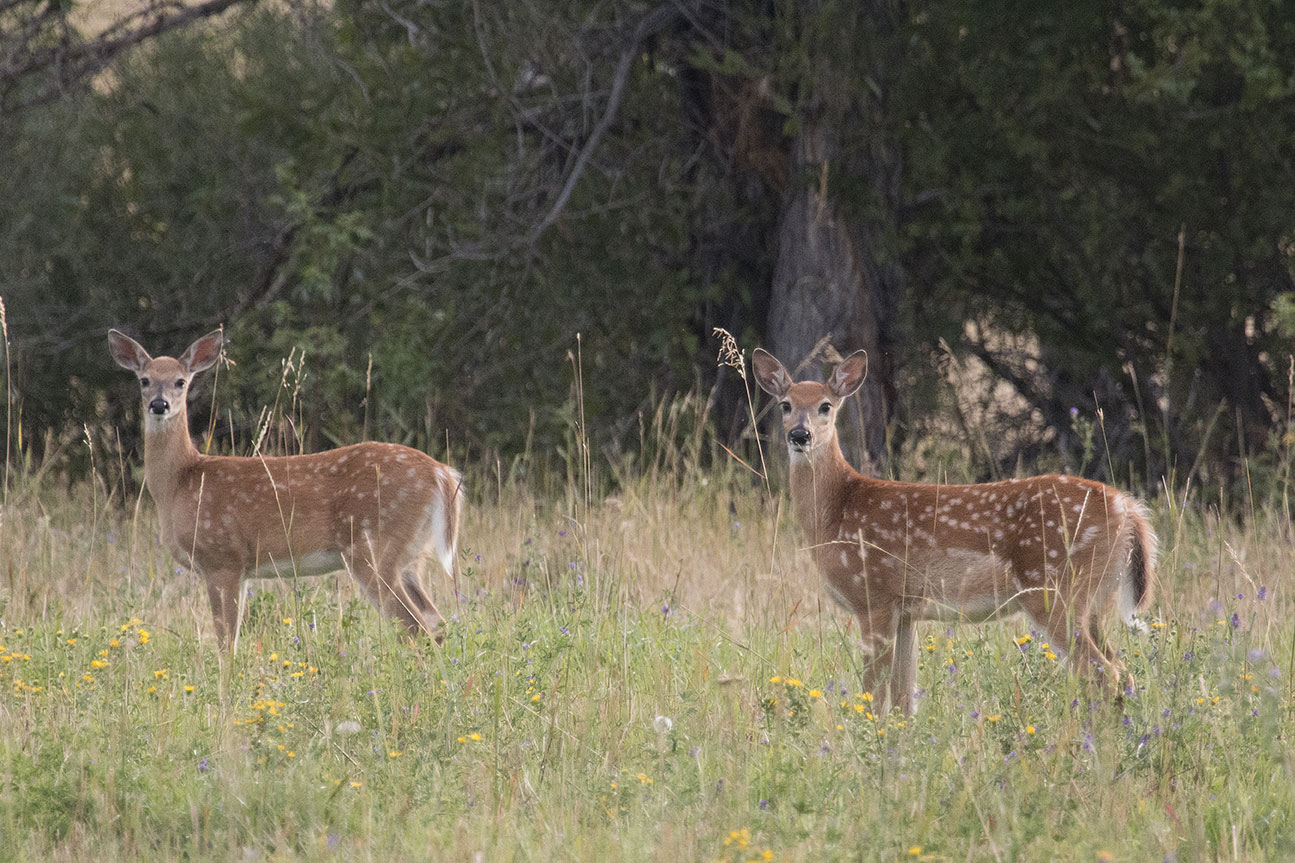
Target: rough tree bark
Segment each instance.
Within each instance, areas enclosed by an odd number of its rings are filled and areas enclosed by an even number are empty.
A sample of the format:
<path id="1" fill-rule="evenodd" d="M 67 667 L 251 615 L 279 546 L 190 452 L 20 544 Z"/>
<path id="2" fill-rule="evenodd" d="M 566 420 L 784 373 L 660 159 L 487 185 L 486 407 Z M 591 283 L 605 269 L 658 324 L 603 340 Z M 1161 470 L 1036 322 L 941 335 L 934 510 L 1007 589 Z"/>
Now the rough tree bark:
<path id="1" fill-rule="evenodd" d="M 901 163 L 896 144 L 883 122 L 884 77 L 878 55 L 854 59 L 851 50 L 869 51 L 867 45 L 847 44 L 843 50 L 825 52 L 833 61 L 820 63 L 801 123 L 790 149 L 790 182 L 780 212 L 777 256 L 767 326 L 770 348 L 799 376 L 822 375 L 835 358 L 861 348 L 869 352 L 868 378 L 854 405 L 842 412 L 841 436 L 844 452 L 862 471 L 875 473 L 885 454 L 887 428 L 895 401 L 893 331 L 901 273 L 897 264 L 884 258 L 884 236 L 897 219 Z M 887 15 L 873 8 L 858 14 L 882 21 Z M 857 87 L 859 76 L 867 75 L 872 88 Z"/>

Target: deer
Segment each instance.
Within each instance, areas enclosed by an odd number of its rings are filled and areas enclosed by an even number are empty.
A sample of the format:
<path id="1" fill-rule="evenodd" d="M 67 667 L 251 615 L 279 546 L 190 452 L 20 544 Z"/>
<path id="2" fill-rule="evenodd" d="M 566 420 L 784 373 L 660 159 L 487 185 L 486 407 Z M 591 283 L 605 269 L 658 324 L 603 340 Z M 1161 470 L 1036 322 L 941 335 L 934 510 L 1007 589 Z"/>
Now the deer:
<path id="1" fill-rule="evenodd" d="M 385 615 L 403 624 L 411 636 L 427 635 L 439 642 L 444 620 L 420 580 L 421 562 L 434 555 L 453 581 L 464 495 L 460 472 L 413 448 L 391 443 L 364 442 L 312 454 L 246 457 L 202 454 L 194 445 L 188 429 L 187 398 L 193 377 L 217 364 L 224 347 L 220 329 L 195 340 L 178 358 L 151 356 L 137 341 L 114 329 L 108 331 L 111 356 L 118 365 L 137 374 L 142 393 L 144 436 L 144 484 L 155 503 L 162 541 L 180 564 L 198 573 L 205 583 L 219 646 L 233 653 L 238 649 L 240 588 L 243 579 L 309 576 L 348 571 L 367 598 Z"/>
<path id="2" fill-rule="evenodd" d="M 1114 603 L 1131 626 L 1151 602 L 1158 543 L 1145 503 L 1100 481 L 1056 474 L 973 484 L 925 484 L 863 477 L 845 460 L 836 432 L 836 416 L 843 402 L 859 390 L 867 374 L 867 353 L 859 350 L 838 363 L 826 383 L 794 380 L 780 361 L 759 347 L 752 354 L 753 373 L 760 387 L 777 400 L 788 453 L 791 507 L 828 594 L 858 619 L 865 661 L 863 686 L 887 706 L 914 713 L 916 669 L 915 622 L 927 620 L 982 622 L 1024 613 L 1080 676 L 1102 679 L 1118 699 L 1132 680 L 1103 638 L 1099 623 Z"/>

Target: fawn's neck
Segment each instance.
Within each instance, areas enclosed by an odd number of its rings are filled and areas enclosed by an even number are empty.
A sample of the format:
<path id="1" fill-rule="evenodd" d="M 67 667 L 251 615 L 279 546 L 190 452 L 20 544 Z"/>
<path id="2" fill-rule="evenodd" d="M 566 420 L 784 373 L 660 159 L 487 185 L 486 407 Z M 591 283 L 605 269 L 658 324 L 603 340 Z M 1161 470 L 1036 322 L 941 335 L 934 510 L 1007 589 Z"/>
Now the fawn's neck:
<path id="1" fill-rule="evenodd" d="M 853 469 L 844 458 L 838 441 L 834 440 L 823 444 L 807 457 L 793 457 L 790 468 L 790 486 L 793 508 L 800 526 L 816 544 L 830 538 L 827 534 L 834 534 L 842 517 L 850 485 L 865 479 Z"/>
<path id="2" fill-rule="evenodd" d="M 183 470 L 198 460 L 199 455 L 190 438 L 187 426 L 187 412 L 181 411 L 164 421 L 157 424 L 145 418 L 144 457 L 146 482 L 152 496 L 160 504 L 169 499 L 178 487 Z"/>

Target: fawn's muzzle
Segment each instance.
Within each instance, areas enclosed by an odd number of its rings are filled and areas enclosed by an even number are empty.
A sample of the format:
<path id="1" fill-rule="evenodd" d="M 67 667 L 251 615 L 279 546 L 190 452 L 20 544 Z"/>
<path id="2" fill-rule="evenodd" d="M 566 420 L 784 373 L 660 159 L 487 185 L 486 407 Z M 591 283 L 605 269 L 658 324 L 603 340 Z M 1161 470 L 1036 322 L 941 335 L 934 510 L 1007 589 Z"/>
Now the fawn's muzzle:
<path id="1" fill-rule="evenodd" d="M 157 415 L 165 415 L 169 410 L 169 404 L 166 400 L 159 397 L 150 401 L 148 407 L 150 413 Z"/>
<path id="2" fill-rule="evenodd" d="M 811 441 L 811 435 L 808 429 L 798 426 L 788 431 L 787 436 L 788 441 L 792 446 L 803 449 L 809 446 Z"/>

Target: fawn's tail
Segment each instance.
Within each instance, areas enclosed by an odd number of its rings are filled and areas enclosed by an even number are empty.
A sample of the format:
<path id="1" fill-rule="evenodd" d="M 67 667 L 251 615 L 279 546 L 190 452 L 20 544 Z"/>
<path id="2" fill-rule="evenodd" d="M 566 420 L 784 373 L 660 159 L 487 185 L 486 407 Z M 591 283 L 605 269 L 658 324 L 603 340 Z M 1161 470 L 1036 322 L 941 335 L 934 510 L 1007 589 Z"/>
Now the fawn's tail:
<path id="1" fill-rule="evenodd" d="M 1122 617 L 1131 622 L 1135 613 L 1147 609 L 1152 602 L 1154 591 L 1154 569 L 1160 543 L 1150 523 L 1148 508 L 1140 500 L 1121 494 L 1119 500 L 1122 504 L 1130 537 L 1127 565 L 1120 582 L 1119 599 L 1119 609 Z"/>

